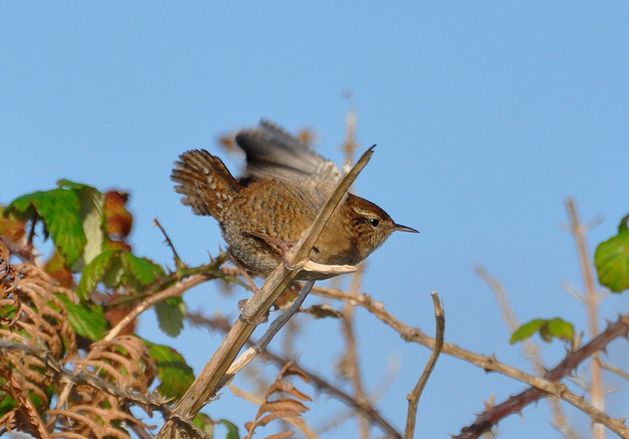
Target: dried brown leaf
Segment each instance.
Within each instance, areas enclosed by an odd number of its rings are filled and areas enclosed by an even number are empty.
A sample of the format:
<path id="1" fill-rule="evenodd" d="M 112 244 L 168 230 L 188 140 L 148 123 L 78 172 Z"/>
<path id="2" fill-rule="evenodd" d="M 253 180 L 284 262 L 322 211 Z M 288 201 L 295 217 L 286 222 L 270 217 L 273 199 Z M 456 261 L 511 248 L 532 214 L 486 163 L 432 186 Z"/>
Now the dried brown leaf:
<path id="1" fill-rule="evenodd" d="M 268 436 L 264 439 L 284 439 L 290 437 L 294 435 L 294 433 L 289 431 L 285 431 L 285 432 L 276 433 Z"/>
<path id="2" fill-rule="evenodd" d="M 267 389 L 264 403 L 261 404 L 254 420 L 245 424 L 247 431 L 246 439 L 252 438 L 256 428 L 265 426 L 274 420 L 279 419 L 284 419 L 301 420 L 300 415 L 309 409 L 299 400 L 310 401 L 310 398 L 302 392 L 295 388 L 291 382 L 285 380 L 288 376 L 295 375 L 300 377 L 303 381 L 307 382 L 308 378 L 304 373 L 291 362 L 288 362 L 279 372 L 275 380 Z M 279 433 L 281 434 L 290 433 L 291 432 Z M 291 398 L 292 395 L 295 399 Z"/>
<path id="3" fill-rule="evenodd" d="M 260 406 L 260 410 L 264 413 L 265 412 L 288 412 L 295 414 L 291 416 L 297 416 L 309 409 L 302 403 L 300 401 L 288 399 L 281 399 L 274 401 L 269 401 L 265 403 Z"/>

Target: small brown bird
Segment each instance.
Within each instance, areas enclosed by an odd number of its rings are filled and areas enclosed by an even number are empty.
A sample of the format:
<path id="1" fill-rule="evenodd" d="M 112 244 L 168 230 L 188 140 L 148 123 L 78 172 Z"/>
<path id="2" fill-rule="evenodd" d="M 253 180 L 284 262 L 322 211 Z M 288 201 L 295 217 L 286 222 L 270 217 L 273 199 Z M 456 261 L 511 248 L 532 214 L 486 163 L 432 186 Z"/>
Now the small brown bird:
<path id="1" fill-rule="evenodd" d="M 341 173 L 334 163 L 318 155 L 306 144 L 267 121 L 262 121 L 257 129 L 242 130 L 235 137 L 235 141 L 246 154 L 247 165 L 244 177 L 239 180 L 235 179 L 220 159 L 205 150 L 192 150 L 181 154 L 172 172 L 176 192 L 183 194 L 183 204 L 191 206 L 196 215 L 211 215 L 218 221 L 232 258 L 250 272 L 265 276 L 273 270 L 313 221 L 341 177 Z M 356 265 L 384 242 L 395 231 L 418 232 L 414 229 L 395 223 L 385 211 L 373 203 L 349 193 L 328 222 L 311 251 L 310 260 L 325 265 Z M 301 272 L 300 279 L 322 279 L 332 275 Z"/>

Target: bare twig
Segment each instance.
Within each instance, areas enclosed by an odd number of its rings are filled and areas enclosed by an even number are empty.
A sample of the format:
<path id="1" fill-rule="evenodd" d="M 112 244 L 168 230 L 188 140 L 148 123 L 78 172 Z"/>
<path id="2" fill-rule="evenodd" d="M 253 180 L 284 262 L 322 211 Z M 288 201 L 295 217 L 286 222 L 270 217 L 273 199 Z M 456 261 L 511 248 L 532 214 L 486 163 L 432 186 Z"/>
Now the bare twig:
<path id="1" fill-rule="evenodd" d="M 356 340 L 354 332 L 353 318 L 354 312 L 354 306 L 351 302 L 346 302 L 343 309 L 341 321 L 343 335 L 346 342 L 346 350 L 344 360 L 354 391 L 357 400 L 361 401 L 368 402 L 366 396 L 362 381 L 358 359 Z M 359 293 L 361 280 L 364 269 L 364 263 L 359 266 L 358 270 L 352 277 L 350 285 L 349 293 L 351 296 Z M 359 431 L 361 439 L 369 439 L 369 424 L 368 420 L 365 416 L 358 414 L 358 419 Z"/>
<path id="2" fill-rule="evenodd" d="M 435 343 L 430 357 L 419 379 L 414 388 L 407 397 L 408 401 L 408 408 L 405 432 L 405 439 L 412 439 L 414 434 L 417 410 L 418 405 L 422 392 L 435 365 L 443 347 L 445 330 L 445 319 L 442 306 L 436 290 L 432 294 L 436 324 L 436 330 Z"/>
<path id="3" fill-rule="evenodd" d="M 266 314 L 276 300 L 297 277 L 300 269 L 290 269 L 284 264 L 280 264 L 267 278 L 261 290 L 247 301 L 243 308 L 239 319 L 227 334 L 219 347 L 197 378 L 178 402 L 175 409 L 179 417 L 187 419 L 195 415 L 209 398 L 213 396 L 224 382 L 223 378 L 229 367 L 258 324 L 264 320 Z M 299 241 L 289 252 L 286 256 L 286 260 L 289 267 L 297 267 L 306 261 L 314 244 L 334 211 L 345 196 L 347 191 L 355 179 L 370 159 L 373 153 L 373 146 L 361 158 L 348 174 L 344 176 L 312 224 Z M 174 436 L 177 430 L 176 420 L 168 420 L 160 431 L 157 437 L 163 439 Z"/>
<path id="4" fill-rule="evenodd" d="M 587 313 L 590 336 L 593 337 L 598 333 L 598 297 L 594 281 L 594 277 L 588 253 L 586 238 L 587 229 L 580 221 L 578 215 L 575 202 L 572 198 L 568 198 L 566 203 L 570 224 L 570 229 L 576 243 L 581 271 L 585 288 L 585 301 Z M 590 385 L 590 394 L 593 406 L 600 410 L 604 410 L 605 403 L 602 385 L 600 364 L 596 361 L 599 357 L 598 354 L 593 354 L 590 370 L 591 374 Z M 597 424 L 593 424 L 592 429 L 593 439 L 604 439 L 605 435 L 603 427 Z"/>
<path id="5" fill-rule="evenodd" d="M 300 365 L 293 359 L 291 360 L 295 362 L 295 367 L 299 368 L 309 379 L 312 384 L 322 391 L 344 403 L 355 411 L 364 415 L 375 425 L 379 427 L 388 437 L 396 439 L 401 439 L 402 435 L 369 403 L 364 401 L 359 401 L 351 395 L 328 381 L 316 373 Z M 199 313 L 187 313 L 186 318 L 192 325 L 197 325 L 224 332 L 228 332 L 231 326 L 229 322 L 224 318 L 209 318 Z M 263 358 L 271 361 L 281 368 L 291 359 L 283 357 L 267 349 L 261 354 Z M 256 341 L 250 340 L 246 342 L 250 347 L 258 344 Z"/>
<path id="6" fill-rule="evenodd" d="M 629 380 L 629 373 L 625 371 L 618 367 L 612 365 L 608 363 L 604 362 L 599 358 L 598 358 L 594 361 L 597 361 L 602 369 L 604 369 L 610 372 L 615 374 L 620 377 L 626 379 L 624 380 Z"/>
<path id="7" fill-rule="evenodd" d="M 177 252 L 171 240 L 166 231 L 157 218 L 153 218 L 153 223 L 160 231 L 164 237 L 165 242 L 170 249 L 172 253 L 176 269 L 178 270 L 181 268 L 185 267 L 185 265 L 182 261 Z"/>
<path id="8" fill-rule="evenodd" d="M 515 331 L 520 325 L 508 302 L 506 293 L 504 287 L 497 279 L 492 276 L 481 266 L 477 266 L 475 269 L 476 274 L 483 280 L 484 280 L 493 292 L 506 324 L 511 332 Z M 579 437 L 569 424 L 562 408 L 559 400 L 555 398 L 549 398 L 548 402 L 550 406 L 553 418 L 553 424 L 562 435 L 568 439 L 578 439 Z M 538 347 L 530 339 L 523 341 L 522 345 L 526 356 L 533 365 L 535 370 L 538 375 L 543 375 L 546 370 L 543 364 Z"/>

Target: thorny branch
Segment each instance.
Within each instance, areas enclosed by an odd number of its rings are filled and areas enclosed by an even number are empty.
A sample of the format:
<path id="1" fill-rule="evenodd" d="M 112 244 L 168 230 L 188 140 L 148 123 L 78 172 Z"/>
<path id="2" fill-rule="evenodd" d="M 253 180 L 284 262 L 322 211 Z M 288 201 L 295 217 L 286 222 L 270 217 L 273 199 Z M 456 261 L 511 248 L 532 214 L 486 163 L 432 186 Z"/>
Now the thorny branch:
<path id="1" fill-rule="evenodd" d="M 568 395 L 566 386 L 556 382 L 570 373 L 580 364 L 595 353 L 605 349 L 610 342 L 616 338 L 625 337 L 629 334 L 629 313 L 619 317 L 617 321 L 608 325 L 606 329 L 581 348 L 575 351 L 569 352 L 559 364 L 544 375 L 545 379 L 558 388 L 559 393 L 539 387 L 535 385 L 480 414 L 470 426 L 463 428 L 461 434 L 455 437 L 459 439 L 467 439 L 476 438 L 506 417 L 514 413 L 518 413 L 527 405 L 549 395 L 559 397 L 574 405 L 591 416 L 593 421 L 602 423 L 622 437 L 629 437 L 629 431 L 624 425 L 623 421 L 610 418 L 601 411 L 587 404 L 580 398 L 573 395 Z"/>
<path id="2" fill-rule="evenodd" d="M 475 269 L 476 274 L 487 284 L 494 294 L 504 320 L 510 331 L 511 332 L 515 331 L 520 325 L 508 302 L 506 292 L 503 286 L 497 279 L 492 276 L 481 266 L 477 266 Z M 567 420 L 559 400 L 551 397 L 548 401 L 550 406 L 553 419 L 552 423 L 566 439 L 578 439 L 579 435 L 572 429 Z M 533 365 L 535 370 L 538 375 L 543 375 L 546 371 L 537 345 L 530 340 L 524 340 L 522 344 L 525 355 Z"/>
<path id="3" fill-rule="evenodd" d="M 430 357 L 419 379 L 414 388 L 408 396 L 408 408 L 405 432 L 405 439 L 413 439 L 414 435 L 417 409 L 421 395 L 431 373 L 443 348 L 445 329 L 445 318 L 441 302 L 436 291 L 432 293 L 432 298 L 434 306 L 436 325 L 435 343 Z"/>
<path id="4" fill-rule="evenodd" d="M 564 389 L 565 385 L 555 383 L 569 373 L 594 353 L 604 349 L 614 339 L 620 337 L 626 337 L 629 332 L 629 314 L 620 316 L 616 322 L 612 323 L 602 332 L 588 343 L 579 349 L 568 353 L 562 362 L 542 378 L 536 377 L 526 373 L 517 368 L 505 364 L 498 361 L 495 356 L 485 356 L 477 354 L 451 343 L 444 343 L 443 352 L 477 366 L 488 372 L 492 371 L 500 373 L 532 386 L 526 393 L 525 398 L 512 397 L 507 402 L 494 407 L 480 415 L 473 425 L 475 435 L 459 436 L 457 438 L 468 438 L 477 437 L 507 416 L 520 411 L 525 406 L 546 396 L 550 395 L 561 398 L 565 395 Z M 425 334 L 419 329 L 406 325 L 389 313 L 381 302 L 376 302 L 369 296 L 365 294 L 351 296 L 339 290 L 315 287 L 313 291 L 318 295 L 334 299 L 354 301 L 366 309 L 387 325 L 399 333 L 402 338 L 432 348 L 435 344 L 435 340 Z M 606 426 L 613 430 L 617 427 L 615 423 L 607 423 Z M 575 400 L 568 397 L 564 400 L 576 406 Z M 604 417 L 599 417 L 596 422 L 605 422 Z"/>

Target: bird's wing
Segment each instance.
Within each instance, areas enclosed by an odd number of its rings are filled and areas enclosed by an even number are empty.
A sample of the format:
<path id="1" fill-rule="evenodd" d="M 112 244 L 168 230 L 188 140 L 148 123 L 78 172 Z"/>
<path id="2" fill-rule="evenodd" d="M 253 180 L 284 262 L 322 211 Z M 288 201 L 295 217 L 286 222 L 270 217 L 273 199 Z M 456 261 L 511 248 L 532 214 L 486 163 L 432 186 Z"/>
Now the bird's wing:
<path id="1" fill-rule="evenodd" d="M 237 133 L 235 137 L 236 142 L 246 153 L 247 164 L 245 177 L 254 179 L 259 178 L 273 178 L 292 182 L 305 189 L 317 192 L 325 199 L 334 189 L 341 177 L 341 173 L 334 163 L 316 153 L 306 144 L 269 121 L 262 120 L 258 128 L 243 130 Z"/>

